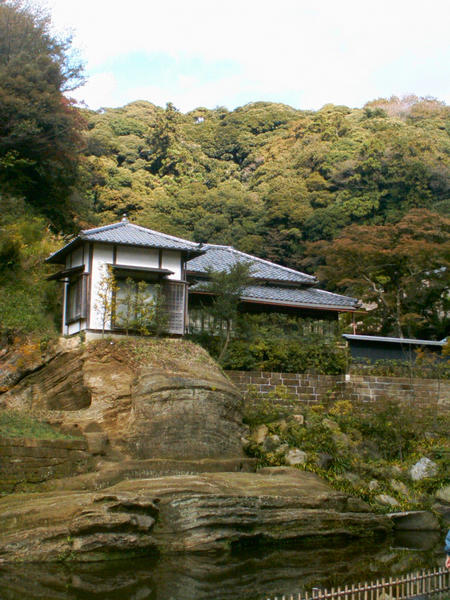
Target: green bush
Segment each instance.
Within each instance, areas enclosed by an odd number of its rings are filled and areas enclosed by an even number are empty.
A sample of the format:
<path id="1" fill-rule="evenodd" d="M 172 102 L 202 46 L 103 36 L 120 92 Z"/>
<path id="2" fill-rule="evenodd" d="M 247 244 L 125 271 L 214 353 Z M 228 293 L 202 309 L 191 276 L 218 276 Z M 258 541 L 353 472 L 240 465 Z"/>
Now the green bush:
<path id="1" fill-rule="evenodd" d="M 282 340 L 270 338 L 252 342 L 240 339 L 233 340 L 223 363 L 224 369 L 239 370 L 257 370 L 279 372 L 331 374 L 345 373 L 347 362 L 346 352 L 331 341 L 315 338 L 294 338 Z"/>
<path id="2" fill-rule="evenodd" d="M 293 409 L 276 403 L 283 400 L 279 393 L 274 393 L 266 398 L 249 398 L 245 411 L 245 422 L 253 428 L 265 423 L 270 433 L 279 435 L 281 447 L 286 444 L 292 448 L 298 448 L 307 453 L 306 463 L 297 468 L 313 472 L 324 478 L 335 488 L 345 493 L 355 495 L 372 505 L 375 510 L 382 512 L 389 510 L 378 503 L 377 496 L 382 493 L 392 495 L 404 510 L 422 509 L 432 504 L 436 490 L 449 482 L 450 457 L 447 438 L 448 420 L 442 417 L 437 421 L 430 415 L 424 414 L 423 408 L 413 405 L 409 407 L 388 399 L 380 401 L 377 407 L 368 407 L 345 399 L 337 402 L 327 409 L 322 405 L 304 406 L 300 410 L 304 418 L 303 424 L 291 417 Z M 262 444 L 257 444 L 251 436 L 245 452 L 257 459 L 259 466 L 276 466 L 285 464 L 285 450 L 265 452 Z M 423 455 L 432 458 L 438 466 L 438 472 L 435 477 L 413 482 L 409 476 L 409 470 Z M 321 467 L 320 457 L 323 453 L 330 455 L 332 460 L 327 468 Z M 391 485 L 394 479 L 402 482 L 409 491 L 405 494 Z M 377 487 L 372 489 L 369 485 L 370 480 L 377 480 Z"/>
<path id="3" fill-rule="evenodd" d="M 32 334 L 49 334 L 56 331 L 55 317 L 60 314 L 59 303 L 60 290 L 55 282 L 45 281 L 51 269 L 43 262 L 61 241 L 51 234 L 42 218 L 36 216 L 18 200 L 0 197 L 0 339 L 11 341 L 14 337 Z"/>
<path id="4" fill-rule="evenodd" d="M 351 368 L 352 373 L 377 376 L 400 377 L 443 379 L 450 379 L 450 360 L 437 354 L 423 351 L 417 351 L 410 361 L 405 360 L 387 359 L 380 359 L 373 362 L 360 359 L 352 363 Z"/>
<path id="5" fill-rule="evenodd" d="M 335 324 L 274 314 L 248 315 L 240 315 L 239 322 L 235 325 L 234 336 L 221 363 L 223 368 L 233 370 L 260 370 L 264 371 L 327 374 L 333 375 L 345 372 L 347 365 L 347 353 L 339 344 L 339 338 L 332 334 Z M 217 336 L 205 332 L 193 336 L 195 340 L 216 357 L 218 345 Z"/>

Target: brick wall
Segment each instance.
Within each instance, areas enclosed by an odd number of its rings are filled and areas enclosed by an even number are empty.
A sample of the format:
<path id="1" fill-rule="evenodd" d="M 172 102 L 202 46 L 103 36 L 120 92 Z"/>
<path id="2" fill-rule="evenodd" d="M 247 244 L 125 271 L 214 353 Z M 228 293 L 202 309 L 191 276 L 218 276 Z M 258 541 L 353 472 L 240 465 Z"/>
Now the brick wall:
<path id="1" fill-rule="evenodd" d="M 87 451 L 87 442 L 83 439 L 72 439 L 42 440 L 15 438 L 0 438 L 0 492 L 7 493 L 20 490 L 27 486 L 50 479 L 74 475 L 85 472 L 89 469 L 92 463 L 92 457 Z"/>
<path id="2" fill-rule="evenodd" d="M 450 381 L 446 380 L 422 379 L 416 379 L 348 374 L 335 376 L 304 374 L 258 372 L 226 371 L 227 375 L 244 394 L 249 399 L 248 391 L 253 390 L 259 397 L 263 397 L 270 393 L 276 403 L 294 405 L 301 403 L 326 405 L 340 399 L 346 399 L 358 402 L 375 402 L 383 398 L 392 398 L 445 412 L 450 410 Z"/>

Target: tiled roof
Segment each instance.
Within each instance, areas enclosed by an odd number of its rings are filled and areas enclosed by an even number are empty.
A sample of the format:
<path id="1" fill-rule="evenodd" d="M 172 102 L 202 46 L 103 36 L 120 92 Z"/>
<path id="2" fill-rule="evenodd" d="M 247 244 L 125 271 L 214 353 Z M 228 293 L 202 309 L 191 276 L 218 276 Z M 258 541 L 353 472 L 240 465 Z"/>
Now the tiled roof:
<path id="1" fill-rule="evenodd" d="M 188 271 L 200 274 L 206 274 L 208 269 L 220 270 L 229 270 L 232 266 L 238 262 L 248 262 L 251 266 L 250 274 L 252 278 L 270 281 L 277 281 L 291 283 L 299 283 L 312 285 L 317 283 L 317 279 L 313 276 L 273 263 L 239 251 L 230 246 L 226 246 L 209 244 L 204 244 L 201 249 L 207 251 L 202 255 L 188 261 L 187 266 Z"/>
<path id="2" fill-rule="evenodd" d="M 245 301 L 266 302 L 276 304 L 316 308 L 331 308 L 344 310 L 355 309 L 358 307 L 358 299 L 329 292 L 311 287 L 305 288 L 283 287 L 268 286 L 264 285 L 259 286 L 258 285 L 246 287 L 241 297 Z M 190 288 L 190 292 L 199 292 L 205 289 L 207 284 L 201 281 Z"/>
<path id="3" fill-rule="evenodd" d="M 179 250 L 190 254 L 196 256 L 202 252 L 197 244 L 184 239 L 165 234 L 130 223 L 126 220 L 120 222 L 97 228 L 86 230 L 82 230 L 79 235 L 68 244 L 50 256 L 47 260 L 47 262 L 59 263 L 64 256 L 74 247 L 82 241 L 87 241 L 146 247 Z"/>

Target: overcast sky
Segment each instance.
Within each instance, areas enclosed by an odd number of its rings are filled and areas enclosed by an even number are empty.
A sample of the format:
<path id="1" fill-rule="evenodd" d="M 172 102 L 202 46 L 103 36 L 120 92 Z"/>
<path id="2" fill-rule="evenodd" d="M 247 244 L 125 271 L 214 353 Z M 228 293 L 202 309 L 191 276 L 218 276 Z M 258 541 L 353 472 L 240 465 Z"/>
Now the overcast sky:
<path id="1" fill-rule="evenodd" d="M 431 95 L 450 104 L 449 43 L 450 4 L 447 0 L 369 0 L 226 0 L 121 0 L 39 0 L 50 8 L 54 24 L 59 31 L 70 29 L 74 32 L 74 42 L 86 64 L 87 84 L 72 95 L 92 108 L 121 106 L 133 100 L 144 99 L 163 106 L 169 101 L 184 112 L 200 106 L 210 107 L 223 106 L 231 109 L 249 102 L 260 100 L 282 102 L 301 109 L 319 108 L 327 103 L 342 104 L 355 107 L 375 98 L 409 94 Z"/>

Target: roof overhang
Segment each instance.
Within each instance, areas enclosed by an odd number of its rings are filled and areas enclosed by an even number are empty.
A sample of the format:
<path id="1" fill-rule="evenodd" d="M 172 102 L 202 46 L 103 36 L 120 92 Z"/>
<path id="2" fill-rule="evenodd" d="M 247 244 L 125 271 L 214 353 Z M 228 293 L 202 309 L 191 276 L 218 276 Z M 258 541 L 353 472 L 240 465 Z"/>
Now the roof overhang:
<path id="1" fill-rule="evenodd" d="M 90 240 L 82 236 L 78 236 L 72 240 L 65 246 L 48 257 L 45 262 L 53 264 L 63 264 L 68 253 L 69 253 L 85 242 L 102 245 L 117 246 L 123 246 L 139 248 L 151 248 L 157 250 L 165 250 L 169 251 L 180 252 L 186 261 L 187 260 L 205 254 L 206 250 L 198 249 L 186 249 L 168 248 L 161 246 L 141 245 L 129 243 Z"/>
<path id="2" fill-rule="evenodd" d="M 72 251 L 82 243 L 80 236 L 73 239 L 61 249 L 55 252 L 45 259 L 45 263 L 56 264 L 63 264 L 68 253 Z"/>
<path id="3" fill-rule="evenodd" d="M 81 274 L 84 270 L 84 264 L 79 266 L 73 267 L 68 269 L 62 270 L 55 273 L 46 278 L 47 281 L 58 280 L 58 281 L 70 278 L 72 275 Z"/>
<path id="4" fill-rule="evenodd" d="M 409 338 L 399 338 L 376 336 L 363 335 L 351 334 L 344 334 L 341 336 L 349 341 L 366 342 L 385 343 L 405 345 L 434 346 L 439 346 L 441 347 L 445 345 L 446 340 L 439 341 L 429 340 L 425 340 Z"/>
<path id="5" fill-rule="evenodd" d="M 109 264 L 108 266 L 112 268 L 116 276 L 120 276 L 129 277 L 136 279 L 145 280 L 154 280 L 155 276 L 166 277 L 175 273 L 168 269 L 160 268 L 131 266 L 125 265 Z"/>
<path id="6" fill-rule="evenodd" d="M 317 310 L 326 310 L 336 312 L 366 312 L 360 310 L 358 306 L 353 307 L 349 306 L 338 306 L 340 305 L 333 306 L 320 304 L 304 303 L 296 303 L 271 300 L 255 299 L 243 296 L 239 300 L 246 303 L 266 305 L 274 305 L 282 307 Z M 216 294 L 202 290 L 197 290 L 190 288 L 189 290 L 189 294 L 203 295 L 208 296 L 212 296 Z"/>

